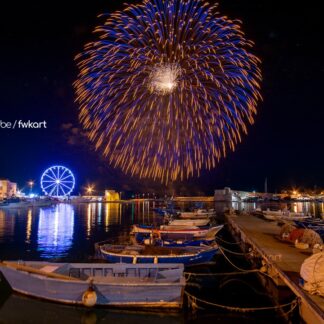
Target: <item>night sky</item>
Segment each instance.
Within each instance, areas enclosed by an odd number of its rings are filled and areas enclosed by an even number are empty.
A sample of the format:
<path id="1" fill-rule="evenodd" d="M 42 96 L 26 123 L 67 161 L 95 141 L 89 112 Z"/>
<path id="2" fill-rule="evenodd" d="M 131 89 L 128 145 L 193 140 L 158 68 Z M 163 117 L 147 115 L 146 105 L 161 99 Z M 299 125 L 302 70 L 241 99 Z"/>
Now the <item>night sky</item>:
<path id="1" fill-rule="evenodd" d="M 211 194 L 215 188 L 229 187 L 245 190 L 263 190 L 264 178 L 268 177 L 268 189 L 273 192 L 292 187 L 324 187 L 323 102 L 324 55 L 322 25 L 318 10 L 312 1 L 300 5 L 292 1 L 246 0 L 220 0 L 219 12 L 233 19 L 242 19 L 246 37 L 256 42 L 253 53 L 262 59 L 263 82 L 262 86 L 263 102 L 259 104 L 255 125 L 249 127 L 249 133 L 237 147 L 236 151 L 221 161 L 217 168 L 189 181 L 171 184 L 167 188 L 159 183 L 129 177 L 108 166 L 87 140 L 78 122 L 78 107 L 74 102 L 73 81 L 78 77 L 74 58 L 83 48 L 84 44 L 94 39 L 92 33 L 95 26 L 103 21 L 97 18 L 97 14 L 110 12 L 123 8 L 123 1 L 97 0 L 81 1 L 72 1 L 12 2 L 3 7 L 0 23 L 1 51 L 0 102 L 0 120 L 7 122 L 18 120 L 47 121 L 47 129 L 0 129 L 0 178 L 7 178 L 24 187 L 29 178 L 39 182 L 42 171 L 53 164 L 63 164 L 72 169 L 77 179 L 77 193 L 88 183 L 94 183 L 98 189 L 113 188 L 119 190 L 139 192 L 174 192 L 178 194 Z"/>

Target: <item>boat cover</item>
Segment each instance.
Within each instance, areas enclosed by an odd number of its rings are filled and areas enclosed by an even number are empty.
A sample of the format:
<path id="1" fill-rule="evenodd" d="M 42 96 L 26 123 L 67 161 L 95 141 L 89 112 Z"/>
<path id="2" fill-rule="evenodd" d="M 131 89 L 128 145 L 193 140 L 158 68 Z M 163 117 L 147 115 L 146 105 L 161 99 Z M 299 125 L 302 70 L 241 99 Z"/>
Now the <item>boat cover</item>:
<path id="1" fill-rule="evenodd" d="M 315 254 L 314 254 L 308 258 L 304 260 L 304 261 L 301 267 L 300 274 L 302 278 L 303 278 L 305 282 L 303 288 L 312 294 L 316 294 L 324 297 L 324 252 L 320 252 Z"/>

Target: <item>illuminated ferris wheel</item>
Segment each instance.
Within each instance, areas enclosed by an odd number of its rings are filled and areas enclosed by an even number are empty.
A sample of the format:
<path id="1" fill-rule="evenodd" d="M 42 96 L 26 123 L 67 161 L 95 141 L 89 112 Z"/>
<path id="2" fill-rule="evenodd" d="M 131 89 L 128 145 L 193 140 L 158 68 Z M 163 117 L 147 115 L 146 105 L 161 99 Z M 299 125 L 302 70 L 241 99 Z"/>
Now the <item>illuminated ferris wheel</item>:
<path id="1" fill-rule="evenodd" d="M 41 187 L 43 191 L 46 195 L 51 196 L 57 197 L 66 196 L 70 195 L 74 188 L 75 184 L 75 179 L 73 173 L 67 168 L 63 166 L 52 166 L 46 170 L 42 175 L 41 180 Z"/>

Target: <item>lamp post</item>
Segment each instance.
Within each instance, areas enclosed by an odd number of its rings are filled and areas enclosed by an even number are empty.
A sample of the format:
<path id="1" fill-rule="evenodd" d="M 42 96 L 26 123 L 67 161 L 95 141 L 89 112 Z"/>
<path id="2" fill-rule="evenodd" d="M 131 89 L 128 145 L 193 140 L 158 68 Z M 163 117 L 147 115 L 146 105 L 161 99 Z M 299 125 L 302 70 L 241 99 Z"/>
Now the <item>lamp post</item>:
<path id="1" fill-rule="evenodd" d="M 89 185 L 86 189 L 87 195 L 91 196 L 94 189 L 94 187 Z"/>
<path id="2" fill-rule="evenodd" d="M 34 185 L 34 181 L 32 180 L 31 179 L 28 183 L 28 185 L 30 188 L 30 196 L 32 193 L 32 189 Z"/>

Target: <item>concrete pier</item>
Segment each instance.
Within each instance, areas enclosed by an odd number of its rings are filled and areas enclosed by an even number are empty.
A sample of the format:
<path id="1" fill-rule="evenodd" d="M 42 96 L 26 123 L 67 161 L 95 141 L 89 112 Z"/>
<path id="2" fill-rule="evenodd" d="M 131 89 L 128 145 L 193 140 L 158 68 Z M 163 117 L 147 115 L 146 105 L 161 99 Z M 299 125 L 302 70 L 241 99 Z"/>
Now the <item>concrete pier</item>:
<path id="1" fill-rule="evenodd" d="M 317 323 L 324 323 L 324 298 L 316 295 L 311 295 L 302 289 L 299 285 L 299 274 L 302 263 L 307 257 L 311 255 L 311 251 L 307 250 L 301 250 L 294 247 L 294 245 L 280 241 L 277 237 L 279 236 L 280 228 L 275 222 L 266 221 L 249 214 L 242 215 L 225 215 L 225 219 L 229 225 L 229 229 L 233 236 L 241 240 L 243 245 L 250 245 L 259 256 L 265 261 L 268 268 L 268 273 L 274 280 L 277 285 L 287 285 L 300 300 L 300 315 L 305 322 L 310 324 Z"/>

